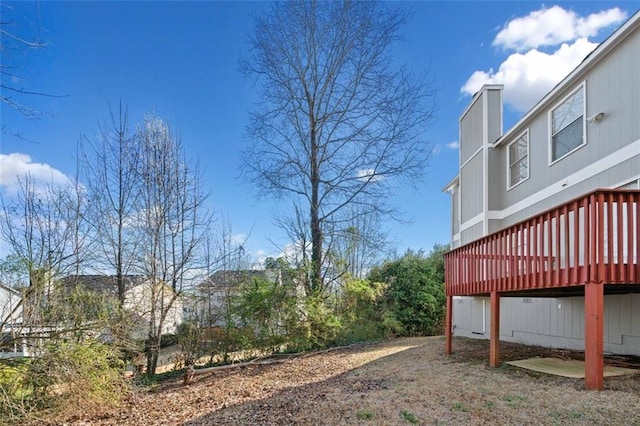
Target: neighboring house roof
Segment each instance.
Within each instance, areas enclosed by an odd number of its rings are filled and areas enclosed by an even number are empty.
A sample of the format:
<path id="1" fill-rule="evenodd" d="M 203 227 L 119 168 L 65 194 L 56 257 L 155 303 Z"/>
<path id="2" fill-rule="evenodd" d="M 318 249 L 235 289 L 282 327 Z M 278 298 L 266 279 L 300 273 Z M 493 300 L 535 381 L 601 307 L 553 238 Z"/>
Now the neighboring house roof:
<path id="1" fill-rule="evenodd" d="M 87 290 L 96 292 L 102 294 L 109 294 L 117 296 L 118 292 L 117 280 L 117 276 L 101 275 L 79 275 L 77 276 L 68 276 L 60 280 L 60 282 L 64 288 L 70 290 L 78 286 L 85 288 Z M 143 283 L 146 279 L 146 277 L 138 275 L 126 275 L 123 277 L 125 285 L 125 292 Z"/>
<path id="2" fill-rule="evenodd" d="M 262 279 L 268 279 L 268 275 L 266 270 L 221 270 L 213 273 L 199 284 L 197 286 L 198 289 L 205 291 L 209 289 L 228 287 L 235 287 L 251 279 L 257 278 Z"/>

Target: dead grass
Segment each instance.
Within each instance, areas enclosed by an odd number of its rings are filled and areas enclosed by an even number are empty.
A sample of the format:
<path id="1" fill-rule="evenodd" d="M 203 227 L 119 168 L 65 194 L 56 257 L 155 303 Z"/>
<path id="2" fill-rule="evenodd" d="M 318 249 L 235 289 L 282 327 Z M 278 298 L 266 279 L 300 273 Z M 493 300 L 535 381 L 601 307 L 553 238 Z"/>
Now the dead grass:
<path id="1" fill-rule="evenodd" d="M 378 425 L 437 424 L 607 424 L 640 424 L 640 375 L 627 376 L 605 379 L 605 392 L 584 391 L 583 380 L 562 378 L 505 366 L 495 369 L 488 366 L 488 342 L 457 338 L 454 342 L 455 355 L 447 358 L 443 353 L 444 343 L 442 338 L 412 338 L 392 340 L 362 348 L 348 349 L 291 359 L 282 364 L 249 367 L 242 370 L 227 370 L 198 378 L 190 386 L 182 386 L 179 379 L 165 383 L 153 391 L 140 393 L 130 399 L 126 405 L 112 412 L 88 414 L 83 419 L 73 419 L 70 423 L 80 425 L 164 425 L 171 424 L 200 425 L 242 424 L 255 425 L 321 425 L 366 424 Z M 537 355 L 579 358 L 579 353 L 528 347 L 504 343 L 502 349 L 504 361 Z"/>

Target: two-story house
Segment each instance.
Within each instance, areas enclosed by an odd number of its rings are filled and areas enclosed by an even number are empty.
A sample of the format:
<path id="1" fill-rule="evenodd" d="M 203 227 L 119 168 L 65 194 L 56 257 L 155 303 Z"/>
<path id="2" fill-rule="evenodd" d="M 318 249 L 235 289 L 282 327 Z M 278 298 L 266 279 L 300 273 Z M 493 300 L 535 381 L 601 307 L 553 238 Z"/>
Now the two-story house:
<path id="1" fill-rule="evenodd" d="M 191 319 L 196 321 L 203 327 L 225 327 L 230 319 L 233 323 L 237 320 L 233 315 L 233 299 L 239 295 L 243 285 L 251 282 L 255 279 L 274 280 L 278 277 L 272 270 L 218 270 L 206 278 L 196 286 L 195 292 L 192 296 L 192 305 L 193 310 Z"/>
<path id="2" fill-rule="evenodd" d="M 448 354 L 452 349 L 452 334 L 490 339 L 490 364 L 499 365 L 499 340 L 585 350 L 585 373 L 587 388 L 600 389 L 603 385 L 603 355 L 604 351 L 640 355 L 640 15 L 639 11 L 602 43 L 512 127 L 503 132 L 502 85 L 485 85 L 473 98 L 459 120 L 459 174 L 443 189 L 451 194 L 452 250 L 445 255 L 447 304 L 446 347 Z"/>

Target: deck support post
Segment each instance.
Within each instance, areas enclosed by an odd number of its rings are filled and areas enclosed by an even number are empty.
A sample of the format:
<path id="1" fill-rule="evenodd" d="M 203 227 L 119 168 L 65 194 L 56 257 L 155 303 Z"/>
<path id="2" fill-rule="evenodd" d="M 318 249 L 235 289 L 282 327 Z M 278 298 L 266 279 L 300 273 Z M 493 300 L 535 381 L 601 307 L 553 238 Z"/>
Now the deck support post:
<path id="1" fill-rule="evenodd" d="M 500 294 L 496 291 L 492 291 L 490 297 L 491 306 L 490 307 L 491 312 L 490 331 L 490 366 L 495 367 L 499 367 L 500 363 L 499 343 L 500 343 L 499 337 L 500 329 Z"/>
<path id="2" fill-rule="evenodd" d="M 604 378 L 604 358 L 603 353 L 604 349 L 603 338 L 604 304 L 604 298 L 603 293 L 604 285 L 600 283 L 589 283 L 585 285 L 585 384 L 587 389 L 594 390 L 602 390 Z"/>
<path id="3" fill-rule="evenodd" d="M 452 355 L 452 319 L 453 297 L 449 295 L 446 298 L 446 305 L 445 328 L 445 351 L 447 355 Z"/>

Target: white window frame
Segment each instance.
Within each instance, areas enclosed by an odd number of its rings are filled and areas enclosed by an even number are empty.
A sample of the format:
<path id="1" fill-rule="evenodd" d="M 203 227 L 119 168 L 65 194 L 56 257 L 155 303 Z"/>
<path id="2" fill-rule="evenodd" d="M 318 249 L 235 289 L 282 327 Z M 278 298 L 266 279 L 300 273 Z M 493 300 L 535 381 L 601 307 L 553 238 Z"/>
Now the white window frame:
<path id="1" fill-rule="evenodd" d="M 587 122 L 586 118 L 587 114 L 586 112 L 587 94 L 586 81 L 583 82 L 563 98 L 550 109 L 548 113 L 548 158 L 550 166 L 558 162 L 573 153 L 587 144 Z M 582 143 L 560 157 L 553 160 L 553 112 L 566 102 L 570 98 L 576 94 L 579 90 L 583 90 L 583 107 L 582 122 L 583 128 Z"/>
<path id="2" fill-rule="evenodd" d="M 525 181 L 529 179 L 530 173 L 530 136 L 528 127 L 525 131 L 520 134 L 512 141 L 508 144 L 506 148 L 507 152 L 506 159 L 506 173 L 507 191 L 519 185 Z M 510 153 L 510 146 L 516 143 L 526 134 L 527 147 L 526 145 L 526 153 L 527 163 L 526 176 L 517 182 L 513 184 L 511 181 L 511 169 L 512 163 Z"/>

